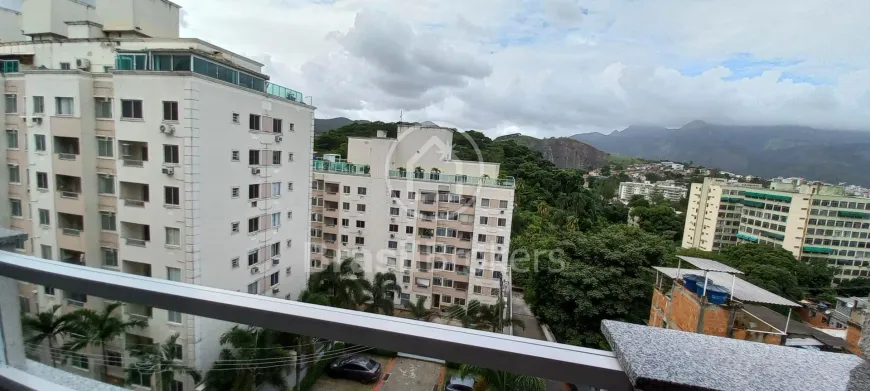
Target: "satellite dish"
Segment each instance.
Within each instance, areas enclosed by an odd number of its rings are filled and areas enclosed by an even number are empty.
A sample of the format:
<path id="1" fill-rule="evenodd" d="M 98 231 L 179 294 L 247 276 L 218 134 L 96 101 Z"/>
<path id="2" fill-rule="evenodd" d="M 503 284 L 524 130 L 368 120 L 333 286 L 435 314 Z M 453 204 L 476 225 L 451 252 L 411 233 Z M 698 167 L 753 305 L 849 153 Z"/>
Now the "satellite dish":
<path id="1" fill-rule="evenodd" d="M 852 302 L 850 302 L 846 304 L 847 309 L 848 308 L 852 308 L 854 307 L 854 303 Z"/>
<path id="2" fill-rule="evenodd" d="M 831 310 L 828 310 L 824 312 L 826 314 L 824 315 L 829 315 L 831 314 Z"/>

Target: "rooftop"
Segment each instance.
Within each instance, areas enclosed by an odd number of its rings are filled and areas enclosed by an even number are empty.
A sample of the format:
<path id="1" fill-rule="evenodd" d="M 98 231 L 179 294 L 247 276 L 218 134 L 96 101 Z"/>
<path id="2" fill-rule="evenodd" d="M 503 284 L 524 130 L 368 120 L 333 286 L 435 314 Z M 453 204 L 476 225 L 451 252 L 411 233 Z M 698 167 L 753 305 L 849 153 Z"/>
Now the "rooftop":
<path id="1" fill-rule="evenodd" d="M 674 280 L 678 275 L 693 275 L 702 277 L 706 274 L 708 278 L 725 287 L 731 287 L 732 277 L 734 280 L 733 292 L 733 297 L 743 302 L 759 303 L 766 304 L 781 305 L 791 307 L 800 307 L 799 304 L 768 291 L 728 273 L 690 269 L 681 269 L 665 267 L 654 267 L 654 269 L 668 277 Z"/>
<path id="2" fill-rule="evenodd" d="M 743 309 L 748 312 L 777 329 L 785 332 L 791 338 L 795 338 L 791 336 L 809 336 L 830 347 L 839 348 L 846 346 L 846 340 L 828 334 L 815 328 L 793 319 L 789 321 L 786 329 L 787 318 L 783 315 L 763 306 L 748 304 L 744 304 Z"/>
<path id="3" fill-rule="evenodd" d="M 696 267 L 701 270 L 707 271 L 722 272 L 732 274 L 744 274 L 740 270 L 736 269 L 714 260 L 708 259 L 685 256 L 677 256 L 681 261 L 684 261 Z"/>

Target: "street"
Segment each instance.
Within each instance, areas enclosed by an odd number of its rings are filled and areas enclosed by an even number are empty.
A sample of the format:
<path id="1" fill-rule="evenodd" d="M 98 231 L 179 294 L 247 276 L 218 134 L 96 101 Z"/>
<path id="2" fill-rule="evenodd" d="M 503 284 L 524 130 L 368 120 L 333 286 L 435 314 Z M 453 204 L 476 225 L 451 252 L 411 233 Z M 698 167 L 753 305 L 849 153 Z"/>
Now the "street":
<path id="1" fill-rule="evenodd" d="M 514 292 L 511 297 L 513 316 L 522 320 L 525 324 L 525 328 L 514 327 L 514 334 L 517 336 L 540 340 L 546 340 L 543 332 L 538 321 L 534 316 L 528 306 L 524 301 L 521 293 Z M 547 380 L 547 391 L 565 391 L 566 387 L 564 383 L 556 381 Z"/>

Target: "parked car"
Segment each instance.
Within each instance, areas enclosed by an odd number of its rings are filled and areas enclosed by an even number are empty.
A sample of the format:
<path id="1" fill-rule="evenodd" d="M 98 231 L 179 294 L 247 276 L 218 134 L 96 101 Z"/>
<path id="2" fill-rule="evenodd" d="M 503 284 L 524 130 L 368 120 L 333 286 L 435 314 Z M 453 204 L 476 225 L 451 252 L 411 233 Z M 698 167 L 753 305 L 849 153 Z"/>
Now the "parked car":
<path id="1" fill-rule="evenodd" d="M 333 361 L 328 368 L 328 376 L 336 378 L 341 378 L 359 381 L 365 383 L 375 382 L 380 379 L 381 373 L 381 365 L 377 362 L 368 357 L 356 355 L 339 358 Z"/>
<path id="2" fill-rule="evenodd" d="M 471 376 L 467 376 L 463 378 L 458 375 L 453 375 L 448 381 L 445 386 L 444 391 L 473 391 L 475 383 L 475 379 Z"/>

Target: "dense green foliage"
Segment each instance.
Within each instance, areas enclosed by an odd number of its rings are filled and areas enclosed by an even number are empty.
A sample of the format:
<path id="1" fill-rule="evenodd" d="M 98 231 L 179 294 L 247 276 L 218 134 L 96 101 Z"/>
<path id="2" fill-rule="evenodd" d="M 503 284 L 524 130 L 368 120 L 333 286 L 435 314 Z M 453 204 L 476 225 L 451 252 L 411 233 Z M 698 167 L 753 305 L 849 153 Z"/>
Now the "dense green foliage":
<path id="1" fill-rule="evenodd" d="M 867 297 L 870 293 L 870 278 L 863 277 L 844 281 L 836 287 L 839 296 L 844 296 Z"/>
<path id="2" fill-rule="evenodd" d="M 279 343 L 280 333 L 272 330 L 252 327 L 235 326 L 221 336 L 220 342 L 224 347 L 221 351 L 218 359 L 211 370 L 206 373 L 204 382 L 208 390 L 247 391 L 254 390 L 263 387 L 269 387 L 280 390 L 286 390 L 289 386 L 285 376 L 288 369 L 291 355 Z"/>

